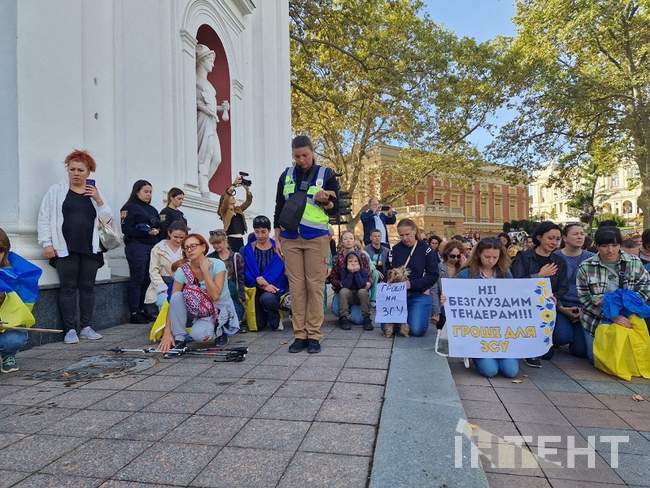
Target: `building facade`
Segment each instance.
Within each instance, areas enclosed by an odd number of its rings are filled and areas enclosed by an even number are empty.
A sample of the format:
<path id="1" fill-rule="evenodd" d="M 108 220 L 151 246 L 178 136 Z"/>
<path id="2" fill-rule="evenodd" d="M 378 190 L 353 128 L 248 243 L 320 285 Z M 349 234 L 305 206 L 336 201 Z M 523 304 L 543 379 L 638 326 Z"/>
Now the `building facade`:
<path id="1" fill-rule="evenodd" d="M 94 179 L 113 211 L 115 222 L 119 222 L 120 211 L 136 179 L 150 180 L 154 191 L 153 204 L 158 210 L 164 207 L 168 189 L 175 186 L 185 190 L 184 212 L 192 230 L 204 234 L 223 225 L 217 215 L 218 195 L 240 170 L 251 174 L 254 198 L 248 217 L 272 212 L 276 187 L 262 182 L 274 181 L 291 160 L 290 143 L 291 131 L 288 0 L 6 0 L 0 3 L 0 103 L 3 108 L 0 120 L 0 197 L 3 209 L 0 226 L 8 231 L 16 251 L 45 269 L 41 284 L 56 286 L 58 280 L 53 268 L 42 259 L 42 251 L 36 241 L 36 220 L 41 198 L 51 185 L 65 178 L 63 159 L 74 148 L 88 149 L 99 164 Z M 210 194 L 200 193 L 197 155 L 197 113 L 196 46 L 201 43 L 216 53 L 214 68 L 207 78 L 216 90 L 216 104 L 229 103 L 229 119 L 219 114 L 218 131 L 222 160 L 219 170 L 209 181 Z M 107 254 L 107 264 L 99 271 L 98 280 L 128 275 L 122 247 Z"/>
<path id="2" fill-rule="evenodd" d="M 642 218 L 642 211 L 638 206 L 637 201 L 641 193 L 640 185 L 636 184 L 638 180 L 638 169 L 633 165 L 621 164 L 614 173 L 608 176 L 599 178 L 596 183 L 596 209 L 598 214 L 613 214 L 624 218 L 630 226 L 640 225 Z M 561 189 L 549 187 L 549 179 L 555 168 L 551 165 L 545 169 L 535 172 L 529 189 L 530 195 L 530 211 L 532 216 L 541 219 L 549 219 L 559 223 L 575 222 L 579 217 L 580 211 L 569 207 L 569 192 Z M 580 184 L 576 182 L 576 189 Z"/>
<path id="3" fill-rule="evenodd" d="M 464 179 L 455 181 L 448 178 L 429 176 L 393 205 L 398 213 L 398 218 L 411 218 L 427 233 L 434 232 L 445 237 L 461 234 L 478 232 L 484 235 L 493 235 L 502 231 L 504 221 L 528 219 L 528 190 L 525 184 L 513 185 L 497 173 L 499 166 L 486 163 L 471 182 Z M 355 194 L 355 208 L 361 208 L 371 195 L 380 197 L 389 183 L 383 180 L 380 174 L 372 169 L 399 160 L 401 148 L 385 145 L 374 148 L 368 158 L 368 164 L 364 171 L 364 188 Z"/>

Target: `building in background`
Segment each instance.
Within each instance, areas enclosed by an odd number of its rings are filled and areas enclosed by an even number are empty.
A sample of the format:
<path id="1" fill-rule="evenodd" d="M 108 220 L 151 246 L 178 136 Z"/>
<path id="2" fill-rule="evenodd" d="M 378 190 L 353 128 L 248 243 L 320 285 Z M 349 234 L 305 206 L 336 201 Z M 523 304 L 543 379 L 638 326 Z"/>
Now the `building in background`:
<path id="1" fill-rule="evenodd" d="M 455 181 L 433 175 L 426 178 L 410 192 L 393 205 L 397 210 L 399 218 L 411 218 L 427 233 L 434 232 L 445 237 L 450 237 L 456 234 L 479 232 L 483 235 L 493 235 L 503 230 L 503 222 L 528 219 L 529 213 L 528 191 L 525 184 L 513 185 L 498 174 L 498 165 L 485 163 L 478 175 L 470 181 Z M 355 193 L 354 204 L 355 211 L 367 203 L 369 196 L 378 196 L 381 200 L 382 190 L 387 184 L 377 168 L 400 158 L 400 148 L 393 146 L 383 145 L 374 148 L 368 158 L 368 164 L 364 170 L 363 181 L 367 183 Z M 391 229 L 394 237 L 396 229 Z"/>
<path id="2" fill-rule="evenodd" d="M 274 205 L 275 183 L 282 169 L 291 163 L 291 122 L 288 0 L 5 0 L 0 2 L 0 147 L 0 197 L 3 210 L 0 216 L 0 226 L 10 234 L 14 250 L 45 269 L 40 284 L 46 286 L 36 311 L 49 311 L 38 321 L 53 325 L 57 322 L 55 292 L 58 285 L 57 273 L 44 259 L 36 238 L 36 221 L 41 199 L 49 187 L 65 178 L 64 157 L 75 148 L 88 149 L 98 162 L 97 174 L 93 175 L 119 226 L 120 207 L 125 203 L 136 179 L 148 179 L 154 187 L 152 205 L 161 210 L 170 187 L 179 187 L 186 193 L 183 211 L 192 230 L 207 235 L 209 230 L 224 226 L 217 215 L 219 195 L 238 171 L 250 172 L 255 200 L 246 215 L 269 214 Z M 229 102 L 230 118 L 219 117 L 217 130 L 223 164 L 209 182 L 210 192 L 201 193 L 198 164 L 196 50 L 201 43 L 217 54 L 208 79 L 216 91 L 215 103 Z M 98 273 L 97 315 L 104 322 L 120 323 L 111 314 L 122 311 L 124 276 L 128 276 L 123 247 L 106 254 L 106 264 Z"/>
<path id="3" fill-rule="evenodd" d="M 596 196 L 595 203 L 597 214 L 613 214 L 624 218 L 630 226 L 635 226 L 641 222 L 642 212 L 638 206 L 637 201 L 641 193 L 641 186 L 634 183 L 638 181 L 638 169 L 633 165 L 621 164 L 612 175 L 599 178 L 596 184 Z M 579 219 L 580 211 L 569 207 L 569 192 L 565 190 L 549 187 L 549 179 L 554 169 L 553 164 L 548 167 L 534 173 L 532 182 L 529 189 L 530 197 L 530 212 L 533 217 L 543 220 L 547 219 L 559 223 L 575 222 Z"/>

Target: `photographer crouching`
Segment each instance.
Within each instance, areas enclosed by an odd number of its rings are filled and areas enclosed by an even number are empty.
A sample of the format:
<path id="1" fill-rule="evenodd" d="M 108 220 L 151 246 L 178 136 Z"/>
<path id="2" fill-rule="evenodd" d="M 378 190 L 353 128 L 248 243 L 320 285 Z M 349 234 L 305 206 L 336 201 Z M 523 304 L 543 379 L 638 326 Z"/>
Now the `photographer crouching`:
<path id="1" fill-rule="evenodd" d="M 253 196 L 250 189 L 252 182 L 245 178 L 249 174 L 241 171 L 239 175 L 225 191 L 220 199 L 218 212 L 219 216 L 223 222 L 223 226 L 226 231 L 229 246 L 233 253 L 238 253 L 244 245 L 244 239 L 247 235 L 247 226 L 244 213 L 250 206 L 252 202 Z M 244 188 L 246 193 L 245 201 L 240 205 L 236 205 L 236 188 L 240 186 Z"/>

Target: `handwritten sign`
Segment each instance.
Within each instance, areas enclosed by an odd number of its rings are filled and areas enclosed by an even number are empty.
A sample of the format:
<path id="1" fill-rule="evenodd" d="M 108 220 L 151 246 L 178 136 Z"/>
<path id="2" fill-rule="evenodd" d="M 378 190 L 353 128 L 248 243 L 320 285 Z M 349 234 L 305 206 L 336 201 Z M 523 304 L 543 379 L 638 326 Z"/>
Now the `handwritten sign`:
<path id="1" fill-rule="evenodd" d="M 442 278 L 442 290 L 447 300 L 444 306 L 449 345 L 449 355 L 453 357 L 484 358 L 523 358 L 543 356 L 552 346 L 552 335 L 555 324 L 556 312 L 549 279 L 448 279 Z"/>
<path id="2" fill-rule="evenodd" d="M 375 323 L 381 323 L 403 324 L 407 322 L 407 292 L 405 283 L 380 283 L 377 285 L 376 306 L 376 312 Z"/>

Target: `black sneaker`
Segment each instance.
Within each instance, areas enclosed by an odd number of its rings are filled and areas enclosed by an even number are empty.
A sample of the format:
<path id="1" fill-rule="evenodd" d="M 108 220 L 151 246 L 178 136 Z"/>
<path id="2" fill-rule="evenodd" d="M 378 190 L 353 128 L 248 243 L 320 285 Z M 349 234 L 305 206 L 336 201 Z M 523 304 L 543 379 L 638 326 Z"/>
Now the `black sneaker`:
<path id="1" fill-rule="evenodd" d="M 343 330 L 351 330 L 351 324 L 350 320 L 346 317 L 340 317 L 338 321 L 339 327 Z"/>
<path id="2" fill-rule="evenodd" d="M 542 366 L 541 359 L 539 358 L 526 358 L 524 361 L 527 366 L 534 368 L 541 368 Z"/>
<path id="3" fill-rule="evenodd" d="M 228 344 L 228 336 L 224 333 L 223 333 L 218 337 L 216 338 L 214 343 L 216 347 L 217 346 L 224 346 Z"/>
<path id="4" fill-rule="evenodd" d="M 152 314 L 147 311 L 143 310 L 142 309 L 139 313 L 147 319 L 148 319 L 149 322 L 153 322 L 156 320 L 157 316 Z"/>
<path id="5" fill-rule="evenodd" d="M 306 339 L 295 339 L 293 343 L 289 346 L 289 349 L 288 349 L 290 353 L 296 353 L 300 352 L 308 347 L 308 340 Z"/>
<path id="6" fill-rule="evenodd" d="M 363 321 L 363 329 L 367 331 L 371 331 L 374 330 L 374 327 L 370 318 L 371 317 L 365 317 Z"/>
<path id="7" fill-rule="evenodd" d="M 241 325 L 240 323 L 240 326 L 239 333 L 244 334 L 248 333 L 248 329 L 246 325 Z"/>
<path id="8" fill-rule="evenodd" d="M 138 313 L 131 313 L 129 321 L 129 323 L 136 324 L 147 324 L 151 321 L 148 318 L 141 314 L 142 313 L 136 312 Z"/>
<path id="9" fill-rule="evenodd" d="M 318 353 L 321 351 L 321 347 L 319 341 L 313 339 L 309 339 L 308 342 L 308 347 L 307 352 L 311 354 Z"/>

